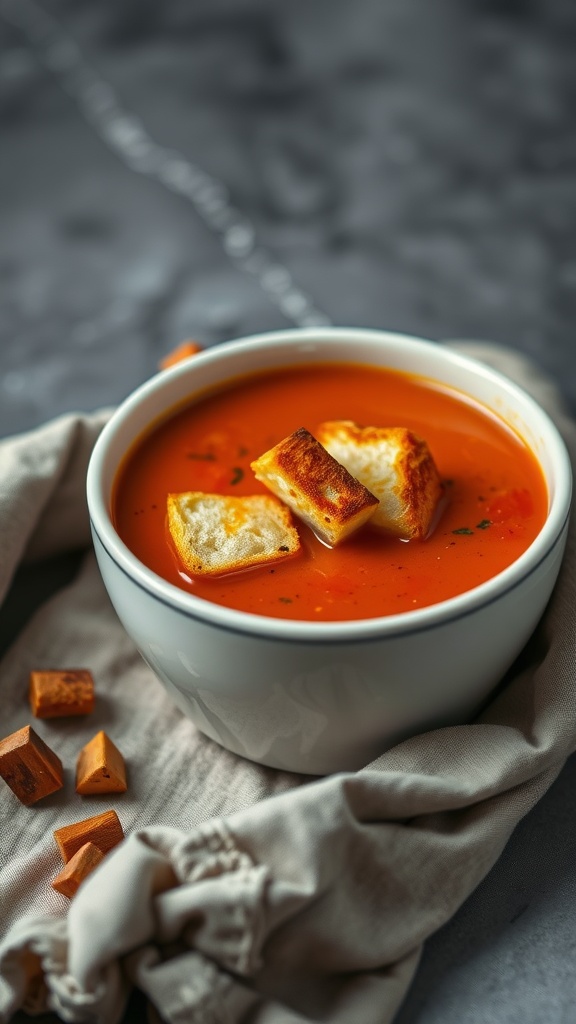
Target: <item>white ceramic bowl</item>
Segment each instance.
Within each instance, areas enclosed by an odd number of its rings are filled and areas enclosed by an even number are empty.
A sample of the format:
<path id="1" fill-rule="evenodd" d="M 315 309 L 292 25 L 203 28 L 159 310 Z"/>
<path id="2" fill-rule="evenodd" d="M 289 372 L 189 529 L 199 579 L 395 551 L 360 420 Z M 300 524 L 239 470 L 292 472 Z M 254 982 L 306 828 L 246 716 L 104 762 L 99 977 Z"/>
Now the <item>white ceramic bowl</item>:
<path id="1" fill-rule="evenodd" d="M 469 720 L 516 657 L 537 624 L 553 589 L 564 551 L 571 496 L 571 468 L 565 447 L 552 421 L 530 397 L 500 374 L 435 343 L 372 330 L 321 329 L 274 332 L 218 346 L 155 376 L 136 391 L 114 413 L 95 446 L 88 473 L 87 490 L 95 549 L 105 585 L 122 623 L 144 657 L 179 706 L 205 734 L 236 753 L 273 767 L 312 774 L 359 769 L 400 739 L 436 725 Z M 534 450 L 543 468 L 549 491 L 549 513 L 543 529 L 527 551 L 505 571 L 476 588 L 444 602 L 397 616 L 346 622 L 288 621 L 244 613 L 204 601 L 166 582 L 140 562 L 117 536 L 109 512 L 112 487 L 121 458 L 148 426 L 187 398 L 235 375 L 291 364 L 345 360 L 411 371 L 452 386 L 472 396 L 514 426 Z"/>

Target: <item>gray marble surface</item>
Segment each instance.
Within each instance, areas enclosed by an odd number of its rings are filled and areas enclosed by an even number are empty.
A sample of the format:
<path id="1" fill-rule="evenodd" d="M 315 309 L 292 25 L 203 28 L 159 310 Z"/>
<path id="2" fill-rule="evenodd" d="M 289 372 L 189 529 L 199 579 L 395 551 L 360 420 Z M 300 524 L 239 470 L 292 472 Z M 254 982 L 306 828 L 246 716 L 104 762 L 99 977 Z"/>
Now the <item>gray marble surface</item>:
<path id="1" fill-rule="evenodd" d="M 193 0 L 0 0 L 0 436 L 20 432 L 64 411 L 114 405 L 155 370 L 160 356 L 190 334 L 208 344 L 321 316 L 335 324 L 383 327 L 433 338 L 474 337 L 503 342 L 534 357 L 556 381 L 576 414 L 576 249 L 576 2 L 568 0 Z M 397 1024 L 567 1024 L 576 1022 L 576 830 L 574 822 L 575 762 L 570 761 L 552 790 L 518 828 L 497 866 L 450 923 L 428 943 L 416 981 Z M 255 231 L 254 244 L 276 270 L 265 289 L 245 258 L 248 250 L 212 228 L 191 201 L 143 169 L 142 161 L 121 159 L 136 124 L 158 152 L 225 182 L 231 201 Z M 90 82 L 88 69 L 107 83 L 129 120 L 96 127 L 73 93 Z M 9 637 L 33 606 L 29 578 L 22 577 L 0 617 L 0 641 Z M 46 570 L 47 588 L 71 569 L 61 566 Z M 137 1001 L 130 1019 L 144 1019 Z"/>

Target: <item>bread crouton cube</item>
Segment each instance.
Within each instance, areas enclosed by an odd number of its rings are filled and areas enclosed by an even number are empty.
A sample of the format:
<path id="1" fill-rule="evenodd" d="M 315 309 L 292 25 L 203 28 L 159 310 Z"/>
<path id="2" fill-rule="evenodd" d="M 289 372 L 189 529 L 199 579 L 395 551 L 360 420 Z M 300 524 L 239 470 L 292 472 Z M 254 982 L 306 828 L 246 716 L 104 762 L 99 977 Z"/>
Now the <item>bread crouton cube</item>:
<path id="1" fill-rule="evenodd" d="M 316 535 L 329 546 L 335 546 L 364 524 L 378 507 L 378 499 L 326 450 L 308 430 L 301 427 L 250 464 L 258 479 L 291 508 L 294 513 L 310 526 Z"/>
<path id="2" fill-rule="evenodd" d="M 360 427 L 352 421 L 326 421 L 317 427 L 317 436 L 326 449 L 379 498 L 379 507 L 370 520 L 370 525 L 404 539 L 424 539 L 429 532 L 443 488 L 433 457 L 425 441 L 406 428 Z"/>
<path id="3" fill-rule="evenodd" d="M 202 492 L 169 493 L 167 503 L 169 529 L 177 552 L 183 564 L 192 575 L 215 576 L 287 558 L 300 552 L 300 539 L 288 508 L 275 498 L 265 495 L 233 497 Z"/>
<path id="4" fill-rule="evenodd" d="M 95 700 L 94 678 L 88 669 L 49 669 L 49 670 L 32 670 L 29 679 L 29 698 L 32 711 L 35 717 L 44 719 L 58 717 L 89 715 L 94 710 Z"/>
<path id="5" fill-rule="evenodd" d="M 53 888 L 60 893 L 70 899 L 74 896 L 83 881 L 99 864 L 105 856 L 104 852 L 91 842 L 87 842 L 77 850 L 51 883 Z"/>
<path id="6" fill-rule="evenodd" d="M 122 754 L 105 732 L 101 730 L 82 748 L 77 758 L 76 771 L 76 792 L 83 795 L 126 792 L 127 787 L 125 763 Z"/>
<path id="7" fill-rule="evenodd" d="M 64 864 L 68 863 L 81 847 L 90 842 L 105 854 L 124 839 L 124 833 L 121 823 L 115 810 L 109 810 L 102 813 L 62 827 L 54 831 L 53 835 L 59 849 Z"/>
<path id="8" fill-rule="evenodd" d="M 64 784 L 63 767 L 60 758 L 41 738 L 28 724 L 0 741 L 0 775 L 23 805 L 29 806 L 62 788 Z"/>
<path id="9" fill-rule="evenodd" d="M 195 355 L 202 351 L 202 346 L 191 338 L 184 341 L 167 353 L 159 362 L 158 367 L 161 370 L 167 369 L 178 363 Z"/>

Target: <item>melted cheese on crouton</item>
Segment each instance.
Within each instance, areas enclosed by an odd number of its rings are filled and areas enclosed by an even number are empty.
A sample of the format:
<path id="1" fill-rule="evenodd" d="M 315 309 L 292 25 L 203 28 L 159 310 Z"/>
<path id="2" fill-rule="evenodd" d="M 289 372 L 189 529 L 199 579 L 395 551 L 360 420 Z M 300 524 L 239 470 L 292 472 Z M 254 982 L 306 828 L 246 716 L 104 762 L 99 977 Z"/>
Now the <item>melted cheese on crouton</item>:
<path id="1" fill-rule="evenodd" d="M 288 508 L 271 496 L 262 495 L 235 497 L 199 492 L 169 493 L 167 500 L 168 527 L 181 562 L 192 575 L 218 575 L 290 557 L 300 551 L 300 540 Z"/>
<path id="2" fill-rule="evenodd" d="M 331 546 L 335 546 L 366 522 L 378 506 L 378 498 L 353 476 L 304 428 L 300 428 L 251 463 L 251 467 L 259 480 L 292 509 L 295 514 L 308 524 L 320 539 Z"/>
<path id="3" fill-rule="evenodd" d="M 406 428 L 360 427 L 351 421 L 328 421 L 319 425 L 316 432 L 319 440 L 329 452 L 379 498 L 379 507 L 370 520 L 371 525 L 405 539 L 424 539 L 428 533 L 443 489 L 432 455 L 425 441 Z"/>

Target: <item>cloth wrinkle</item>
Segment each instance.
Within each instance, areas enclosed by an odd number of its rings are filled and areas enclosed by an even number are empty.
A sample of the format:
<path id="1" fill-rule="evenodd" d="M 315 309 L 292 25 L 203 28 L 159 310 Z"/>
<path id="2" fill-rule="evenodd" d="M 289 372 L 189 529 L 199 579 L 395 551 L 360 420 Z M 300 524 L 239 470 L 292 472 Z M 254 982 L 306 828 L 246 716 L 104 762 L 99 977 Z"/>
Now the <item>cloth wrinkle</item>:
<path id="1" fill-rule="evenodd" d="M 228 1024 L 237 1019 L 226 1012 L 226 1004 L 231 992 L 235 989 L 242 994 L 242 1001 L 246 1009 L 257 998 L 248 990 L 243 992 L 240 986 L 236 985 L 232 976 L 224 973 L 204 955 L 194 951 L 187 951 L 170 960 L 162 961 L 157 950 L 148 947 L 135 952 L 127 961 L 127 973 L 152 1000 L 153 1004 L 162 1008 L 162 1019 L 169 1024 Z"/>

